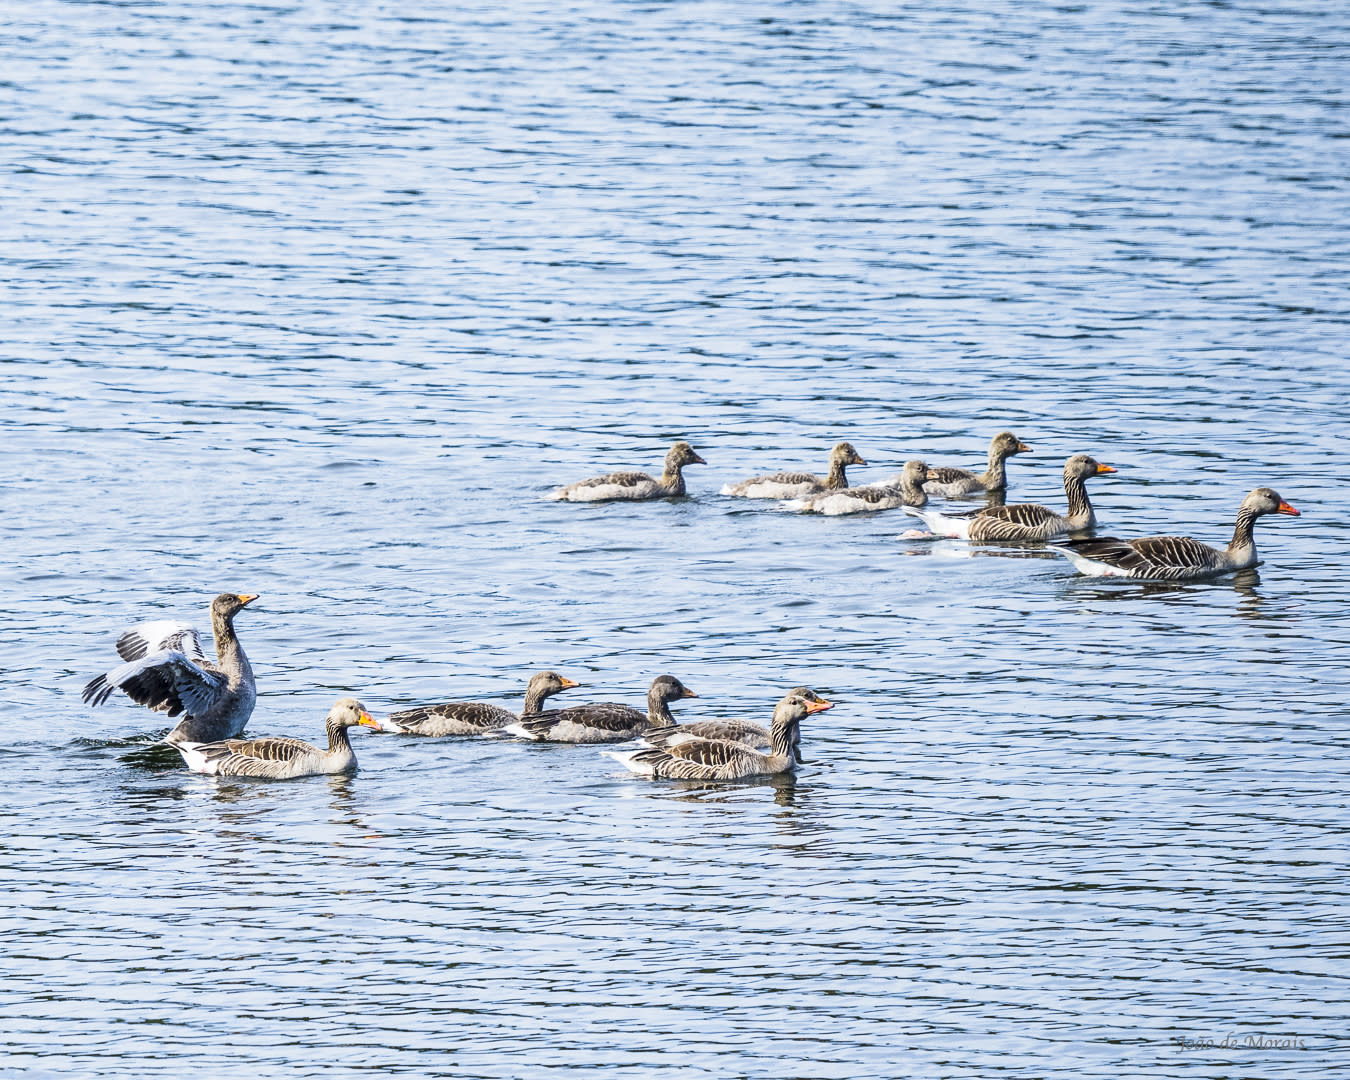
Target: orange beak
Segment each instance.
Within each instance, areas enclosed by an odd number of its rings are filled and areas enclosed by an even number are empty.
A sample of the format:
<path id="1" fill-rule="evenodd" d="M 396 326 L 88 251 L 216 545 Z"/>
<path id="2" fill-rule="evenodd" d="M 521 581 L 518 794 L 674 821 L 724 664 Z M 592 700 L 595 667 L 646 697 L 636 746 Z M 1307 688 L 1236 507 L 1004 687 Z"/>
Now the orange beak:
<path id="1" fill-rule="evenodd" d="M 1015 453 L 1032 452 L 1032 448 L 1019 441 Z"/>
<path id="2" fill-rule="evenodd" d="M 818 702 L 806 702 L 806 710 L 808 715 L 831 709 L 834 704 L 828 701 L 820 701 Z"/>
<path id="3" fill-rule="evenodd" d="M 563 689 L 575 688 L 580 686 L 581 684 L 565 677 L 559 676 L 560 683 Z"/>
<path id="4" fill-rule="evenodd" d="M 379 723 L 367 712 L 362 711 L 359 715 L 359 724 L 362 726 L 368 726 L 378 728 L 380 727 Z"/>
<path id="5" fill-rule="evenodd" d="M 1097 467 L 1097 473 L 1100 474 L 1117 472 L 1116 469 L 1107 465 L 1099 463 Z"/>
<path id="6" fill-rule="evenodd" d="M 1277 513 L 1293 516 L 1301 516 L 1299 511 L 1290 504 L 1282 500 L 1277 508 Z"/>
<path id="7" fill-rule="evenodd" d="M 696 698 L 700 696 L 697 693 L 685 687 L 685 691 L 682 696 L 685 698 Z"/>
<path id="8" fill-rule="evenodd" d="M 239 594 L 238 599 L 241 605 L 244 606 L 259 598 L 258 594 Z"/>

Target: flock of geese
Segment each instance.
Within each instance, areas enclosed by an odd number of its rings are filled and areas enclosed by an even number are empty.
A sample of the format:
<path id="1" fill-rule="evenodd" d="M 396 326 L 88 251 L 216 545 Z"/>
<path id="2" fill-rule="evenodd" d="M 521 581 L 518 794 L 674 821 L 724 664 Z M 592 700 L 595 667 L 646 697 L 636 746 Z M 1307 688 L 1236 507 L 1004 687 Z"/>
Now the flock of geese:
<path id="1" fill-rule="evenodd" d="M 123 633 L 115 645 L 123 663 L 89 681 L 82 700 L 97 707 L 117 689 L 139 704 L 181 719 L 166 737 L 191 770 L 211 775 L 283 779 L 351 772 L 357 763 L 347 732 L 355 727 L 417 737 L 508 735 L 537 742 L 590 743 L 642 742 L 639 748 L 607 754 L 642 776 L 697 781 L 740 780 L 788 772 L 800 762 L 800 724 L 805 717 L 833 707 L 806 686 L 792 688 L 775 706 L 770 727 L 725 720 L 680 724 L 669 709 L 672 702 L 698 696 L 670 674 L 656 677 L 649 688 L 646 711 L 609 702 L 544 710 L 546 699 L 580 684 L 549 670 L 529 679 L 521 713 L 482 702 L 444 702 L 395 712 L 379 721 L 355 698 L 339 699 L 327 716 L 328 749 L 289 737 L 240 738 L 256 703 L 256 682 L 234 628 L 235 617 L 258 596 L 223 592 L 210 607 L 216 659 L 207 658 L 196 629 L 175 619 L 146 622 Z M 851 488 L 845 469 L 867 463 L 847 441 L 833 447 L 826 476 L 783 471 L 724 486 L 723 496 L 785 500 L 790 509 L 833 516 L 900 508 L 923 521 L 929 531 L 906 531 L 904 538 L 955 537 L 977 542 L 1047 543 L 1083 574 L 1167 581 L 1195 580 L 1256 566 L 1253 524 L 1261 515 L 1301 513 L 1268 487 L 1255 488 L 1240 504 L 1231 541 L 1221 550 L 1185 536 L 1063 538 L 1093 530 L 1097 522 L 1085 487 L 1088 478 L 1117 471 L 1085 454 L 1070 456 L 1063 469 L 1066 513 L 1035 503 L 1004 503 L 1007 459 L 1031 449 L 1009 431 L 991 440 L 986 470 L 979 472 L 911 460 L 890 480 Z M 609 473 L 559 488 L 549 498 L 580 502 L 663 499 L 685 495 L 684 466 L 706 463 L 685 440 L 669 449 L 660 478 L 636 471 Z M 954 498 L 985 495 L 991 503 L 972 510 L 935 510 L 928 506 L 930 496 Z"/>

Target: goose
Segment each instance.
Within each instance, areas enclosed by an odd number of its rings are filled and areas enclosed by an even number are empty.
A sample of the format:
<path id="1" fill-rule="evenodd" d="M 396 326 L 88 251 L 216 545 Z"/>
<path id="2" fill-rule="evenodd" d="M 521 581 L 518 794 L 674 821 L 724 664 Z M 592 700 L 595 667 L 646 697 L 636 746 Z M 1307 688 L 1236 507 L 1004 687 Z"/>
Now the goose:
<path id="1" fill-rule="evenodd" d="M 575 743 L 593 743 L 626 741 L 652 728 L 671 726 L 676 722 L 667 705 L 672 701 L 699 696 L 673 676 L 662 675 L 653 680 L 648 693 L 648 708 L 646 712 L 621 704 L 611 703 L 598 703 L 542 712 L 533 716 L 523 716 L 518 722 L 506 725 L 502 731 L 530 740 Z"/>
<path id="2" fill-rule="evenodd" d="M 995 435 L 990 444 L 987 469 L 979 475 L 971 471 L 953 467 L 929 467 L 925 488 L 930 496 L 950 497 L 989 491 L 1003 490 L 1006 486 L 1005 460 L 1015 454 L 1030 452 L 1031 448 L 1023 443 L 1011 432 L 1005 431 Z"/>
<path id="3" fill-rule="evenodd" d="M 906 463 L 901 473 L 887 482 L 860 486 L 818 495 L 789 503 L 791 509 L 831 516 L 885 510 L 905 506 L 921 507 L 927 504 L 928 498 L 923 486 L 929 466 L 917 459 Z"/>
<path id="4" fill-rule="evenodd" d="M 846 465 L 867 465 L 849 442 L 840 442 L 830 451 L 828 476 L 822 478 L 813 474 L 797 472 L 782 472 L 750 479 L 737 484 L 724 485 L 720 493 L 724 495 L 751 498 L 785 499 L 802 498 L 830 491 L 845 489 L 849 487 L 845 472 Z"/>
<path id="5" fill-rule="evenodd" d="M 641 742 L 650 747 L 668 747 L 695 739 L 710 739 L 733 742 L 756 749 L 765 749 L 771 746 L 771 730 L 748 721 L 726 720 L 713 720 L 696 722 L 652 729 L 640 736 Z M 807 686 L 798 686 L 789 691 L 783 699 L 796 696 L 810 702 L 820 703 L 825 701 Z"/>
<path id="6" fill-rule="evenodd" d="M 1088 455 L 1080 454 L 1069 458 L 1064 468 L 1064 488 L 1068 503 L 1068 514 L 1063 515 L 1039 504 L 1013 504 L 983 508 L 961 514 L 944 514 L 937 511 L 905 508 L 905 512 L 922 519 L 934 535 L 964 539 L 978 542 L 997 541 L 1030 542 L 1048 540 L 1070 532 L 1084 531 L 1095 527 L 1096 519 L 1087 495 L 1085 480 L 1090 476 L 1117 472 L 1114 468 L 1100 463 Z"/>
<path id="7" fill-rule="evenodd" d="M 90 706 L 102 705 L 117 688 L 137 703 L 172 716 L 184 715 L 165 739 L 171 743 L 211 742 L 235 737 L 244 730 L 257 700 L 254 674 L 234 630 L 233 621 L 238 612 L 258 598 L 256 594 L 221 593 L 212 601 L 210 612 L 217 657 L 215 663 L 205 657 L 197 631 L 187 623 L 174 620 L 161 620 L 143 623 L 121 634 L 115 647 L 125 663 L 91 680 L 83 689 L 82 700 Z"/>
<path id="8" fill-rule="evenodd" d="M 351 697 L 337 700 L 327 717 L 328 750 L 324 750 L 302 740 L 286 737 L 265 737 L 254 739 L 233 739 L 202 743 L 180 742 L 175 744 L 189 770 L 209 775 L 235 776 L 271 779 L 290 779 L 311 776 L 342 774 L 355 771 L 357 762 L 347 734 L 347 728 L 359 726 L 377 728 L 377 723 L 361 703 Z"/>
<path id="9" fill-rule="evenodd" d="M 779 702 L 774 712 L 771 734 L 771 751 L 765 754 L 737 742 L 715 739 L 694 739 L 663 748 L 647 748 L 624 752 L 605 753 L 638 775 L 671 779 L 710 781 L 739 780 L 791 772 L 802 759 L 799 750 L 801 720 L 806 716 L 830 709 L 832 704 L 825 701 L 809 701 L 801 696 L 789 695 Z"/>
<path id="10" fill-rule="evenodd" d="M 436 737 L 452 735 L 476 735 L 498 730 L 526 716 L 538 714 L 545 699 L 564 690 L 577 687 L 579 683 L 550 671 L 534 674 L 527 684 L 524 705 L 520 716 L 507 709 L 487 703 L 469 702 L 450 702 L 398 711 L 377 722 L 378 731 Z"/>
<path id="11" fill-rule="evenodd" d="M 663 473 L 659 480 L 640 472 L 617 472 L 580 481 L 556 490 L 548 497 L 555 500 L 573 501 L 650 500 L 685 495 L 685 485 L 682 473 L 683 466 L 690 464 L 706 464 L 687 441 L 677 441 L 666 454 Z"/>
<path id="12" fill-rule="evenodd" d="M 1301 513 L 1269 487 L 1257 487 L 1245 497 L 1238 509 L 1233 537 L 1225 549 L 1216 549 L 1189 537 L 1177 536 L 1152 536 L 1126 541 L 1112 537 L 1072 540 L 1049 547 L 1067 557 L 1080 573 L 1092 576 L 1109 576 L 1171 581 L 1191 580 L 1245 569 L 1259 565 L 1253 535 L 1255 521 L 1258 517 L 1274 513 L 1298 517 Z"/>

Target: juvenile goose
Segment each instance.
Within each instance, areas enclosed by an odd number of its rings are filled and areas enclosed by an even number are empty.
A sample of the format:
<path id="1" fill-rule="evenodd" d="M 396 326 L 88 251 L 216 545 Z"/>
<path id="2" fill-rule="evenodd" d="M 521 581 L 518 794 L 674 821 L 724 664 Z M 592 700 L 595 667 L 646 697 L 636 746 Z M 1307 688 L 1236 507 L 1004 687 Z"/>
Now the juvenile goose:
<path id="1" fill-rule="evenodd" d="M 222 593 L 213 600 L 210 609 L 217 659 L 214 663 L 204 655 L 197 631 L 187 623 L 167 619 L 143 623 L 121 634 L 115 647 L 125 663 L 91 680 L 83 689 L 82 700 L 92 706 L 102 705 L 116 688 L 137 703 L 172 716 L 184 715 L 167 737 L 167 742 L 209 742 L 239 736 L 249 720 L 257 697 L 253 672 L 235 633 L 233 621 L 238 612 L 257 599 L 257 595 Z"/>
<path id="2" fill-rule="evenodd" d="M 177 742 L 176 746 L 189 769 L 203 774 L 279 779 L 338 774 L 356 771 L 356 759 L 347 734 L 347 728 L 358 726 L 377 727 L 376 723 L 362 704 L 351 697 L 336 701 L 327 718 L 328 750 L 324 750 L 302 740 L 286 737 L 265 737 L 251 740 L 235 739 L 202 743 Z"/>
<path id="3" fill-rule="evenodd" d="M 737 484 L 727 484 L 720 490 L 723 495 L 753 498 L 785 499 L 802 498 L 830 491 L 847 489 L 849 485 L 845 473 L 846 465 L 867 465 L 849 442 L 839 442 L 831 451 L 827 476 L 822 478 L 813 474 L 797 472 L 782 472 L 750 479 Z"/>
<path id="4" fill-rule="evenodd" d="M 1258 566 L 1253 534 L 1256 518 L 1273 513 L 1299 517 L 1301 513 L 1270 488 L 1260 487 L 1248 494 L 1239 507 L 1233 537 L 1225 549 L 1216 549 L 1189 537 L 1177 536 L 1152 536 L 1126 541 L 1111 537 L 1071 540 L 1050 547 L 1068 558 L 1079 572 L 1091 576 L 1110 576 L 1172 581 L 1191 580 Z"/>
<path id="5" fill-rule="evenodd" d="M 580 684 L 551 671 L 534 674 L 527 685 L 524 704 L 520 717 L 507 709 L 487 703 L 469 702 L 451 702 L 414 708 L 395 712 L 377 723 L 378 731 L 436 737 L 452 735 L 476 735 L 498 730 L 524 717 L 540 713 L 544 699 Z"/>
<path id="6" fill-rule="evenodd" d="M 648 708 L 646 712 L 621 704 L 611 703 L 598 703 L 543 712 L 533 716 L 523 716 L 518 722 L 504 726 L 503 731 L 531 740 L 576 743 L 593 743 L 626 741 L 652 728 L 672 726 L 675 721 L 667 705 L 672 701 L 699 696 L 673 676 L 663 675 L 653 680 L 648 693 Z"/>
<path id="7" fill-rule="evenodd" d="M 887 482 L 860 486 L 823 494 L 789 503 L 791 509 L 832 516 L 892 509 L 902 506 L 920 507 L 927 504 L 928 498 L 923 487 L 928 467 L 923 461 L 913 460 L 906 463 L 901 473 Z"/>
<path id="8" fill-rule="evenodd" d="M 640 736 L 641 741 L 650 747 L 668 747 L 695 739 L 712 739 L 732 742 L 758 749 L 771 747 L 771 730 L 748 721 L 728 720 L 710 720 L 653 729 Z M 823 703 L 825 699 L 820 697 L 808 687 L 800 686 L 789 691 L 782 700 L 795 696 L 814 703 Z"/>
<path id="9" fill-rule="evenodd" d="M 771 750 L 767 755 L 737 742 L 714 739 L 694 739 L 663 748 L 650 748 L 624 752 L 606 752 L 608 756 L 621 763 L 631 771 L 645 776 L 684 780 L 736 780 L 775 775 L 793 770 L 802 760 L 799 749 L 801 720 L 806 716 L 832 708 L 831 702 L 809 701 L 798 695 L 788 695 L 775 708 L 771 733 Z"/>
<path id="10" fill-rule="evenodd" d="M 1005 431 L 996 435 L 990 443 L 987 469 L 980 474 L 954 467 L 930 467 L 927 474 L 926 489 L 930 496 L 950 497 L 1004 489 L 1006 485 L 1005 463 L 1008 456 L 1032 451 L 1010 432 Z"/>
<path id="11" fill-rule="evenodd" d="M 643 472 L 617 472 L 580 481 L 556 490 L 548 497 L 555 500 L 579 501 L 646 500 L 685 495 L 685 485 L 681 470 L 687 464 L 707 464 L 686 441 L 678 441 L 671 447 L 665 458 L 663 473 L 659 480 Z"/>
<path id="12" fill-rule="evenodd" d="M 1048 540 L 1066 533 L 1088 530 L 1095 526 L 1096 519 L 1087 495 L 1085 481 L 1087 477 L 1117 471 L 1081 453 L 1069 458 L 1064 469 L 1064 488 L 1068 503 L 1068 515 L 1062 515 L 1040 504 L 1014 504 L 984 508 L 961 514 L 948 515 L 936 511 L 905 508 L 906 513 L 920 517 L 935 535 L 972 540 L 977 542 L 998 541 L 1029 542 Z"/>

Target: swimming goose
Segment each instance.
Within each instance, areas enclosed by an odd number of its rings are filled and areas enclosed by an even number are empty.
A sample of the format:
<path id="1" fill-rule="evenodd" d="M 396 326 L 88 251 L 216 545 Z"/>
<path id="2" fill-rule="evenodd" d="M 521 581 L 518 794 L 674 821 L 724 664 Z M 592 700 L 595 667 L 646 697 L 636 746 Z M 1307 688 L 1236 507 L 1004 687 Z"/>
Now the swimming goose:
<path id="1" fill-rule="evenodd" d="M 1189 537 L 1175 536 L 1152 536 L 1126 541 L 1111 537 L 1071 540 L 1050 547 L 1067 557 L 1079 572 L 1091 576 L 1109 576 L 1171 581 L 1190 580 L 1244 569 L 1259 565 L 1253 537 L 1254 523 L 1258 517 L 1274 513 L 1300 517 L 1300 513 L 1271 488 L 1261 487 L 1252 491 L 1240 504 L 1232 539 L 1225 549 L 1216 549 Z"/>
<path id="2" fill-rule="evenodd" d="M 355 771 L 357 763 L 347 732 L 348 728 L 358 726 L 377 727 L 377 723 L 361 703 L 350 697 L 336 701 L 327 718 L 328 751 L 301 740 L 287 737 L 265 737 L 254 739 L 234 739 L 201 743 L 179 742 L 176 746 L 189 769 L 203 774 L 278 779 L 290 779 L 311 776 L 340 774 Z"/>
<path id="3" fill-rule="evenodd" d="M 832 516 L 892 509 L 905 505 L 918 507 L 926 505 L 928 499 L 923 486 L 928 467 L 925 463 L 916 459 L 906 463 L 901 473 L 885 483 L 870 484 L 827 493 L 789 503 L 791 509 Z"/>
<path id="4" fill-rule="evenodd" d="M 728 720 L 710 720 L 677 725 L 649 730 L 639 737 L 649 747 L 668 747 L 695 739 L 712 739 L 733 742 L 756 749 L 765 749 L 771 746 L 771 730 L 748 721 Z M 782 700 L 796 696 L 809 702 L 820 703 L 825 701 L 807 686 L 799 686 L 789 691 Z"/>
<path id="5" fill-rule="evenodd" d="M 996 435 L 990 443 L 987 469 L 979 475 L 971 471 L 953 467 L 930 467 L 927 475 L 926 490 L 930 496 L 950 497 L 1004 489 L 1006 485 L 1005 461 L 1007 457 L 1032 450 L 1010 432 L 1005 431 Z"/>
<path id="6" fill-rule="evenodd" d="M 550 670 L 533 675 L 527 686 L 523 709 L 519 716 L 507 709 L 487 703 L 469 702 L 450 702 L 394 712 L 376 724 L 380 731 L 435 737 L 453 735 L 476 735 L 498 730 L 526 716 L 538 714 L 545 698 L 581 685 Z"/>
<path id="7" fill-rule="evenodd" d="M 982 508 L 962 514 L 947 515 L 936 511 L 905 508 L 906 513 L 922 518 L 934 535 L 966 539 L 977 542 L 996 541 L 1031 542 L 1048 540 L 1067 533 L 1087 530 L 1095 527 L 1096 519 L 1087 495 L 1085 479 L 1093 475 L 1117 472 L 1114 468 L 1100 463 L 1089 456 L 1080 454 L 1069 458 L 1064 469 L 1064 488 L 1068 503 L 1068 515 L 1062 515 L 1040 504 L 1015 504 Z"/>
<path id="8" fill-rule="evenodd" d="M 116 688 L 138 703 L 171 716 L 185 715 L 167 736 L 167 742 L 208 742 L 235 737 L 243 731 L 255 706 L 256 690 L 253 672 L 235 633 L 232 621 L 241 609 L 257 599 L 257 595 L 222 593 L 213 600 L 210 610 L 217 660 L 213 663 L 205 657 L 197 631 L 187 623 L 168 619 L 141 624 L 120 635 L 115 647 L 125 663 L 91 680 L 84 688 L 81 700 L 92 706 L 102 705 Z"/>
<path id="9" fill-rule="evenodd" d="M 846 465 L 867 465 L 849 442 L 840 442 L 833 447 L 829 459 L 828 475 L 824 478 L 809 473 L 793 472 L 782 472 L 750 479 L 737 484 L 727 484 L 721 490 L 721 494 L 740 497 L 782 499 L 803 498 L 829 491 L 847 489 L 849 485 L 845 473 Z"/>
<path id="10" fill-rule="evenodd" d="M 682 467 L 689 464 L 707 464 L 686 441 L 677 441 L 666 454 L 663 474 L 659 480 L 640 472 L 617 472 L 577 482 L 555 491 L 548 497 L 555 500 L 576 501 L 640 500 L 657 499 L 685 495 L 685 484 L 682 475 Z"/>
<path id="11" fill-rule="evenodd" d="M 699 696 L 673 676 L 663 675 L 653 680 L 648 693 L 648 709 L 645 713 L 629 706 L 613 703 L 598 703 L 543 712 L 533 716 L 523 717 L 517 722 L 503 727 L 503 731 L 529 740 L 576 743 L 593 743 L 626 741 L 652 728 L 671 726 L 676 722 L 668 707 L 668 702 Z"/>
<path id="12" fill-rule="evenodd" d="M 605 753 L 631 771 L 645 776 L 684 780 L 736 780 L 775 775 L 793 770 L 802 759 L 800 753 L 800 722 L 806 716 L 832 708 L 830 702 L 805 700 L 802 696 L 790 695 L 782 700 L 775 709 L 771 731 L 771 750 L 767 755 L 736 742 L 714 739 L 693 739 L 667 747 Z"/>

